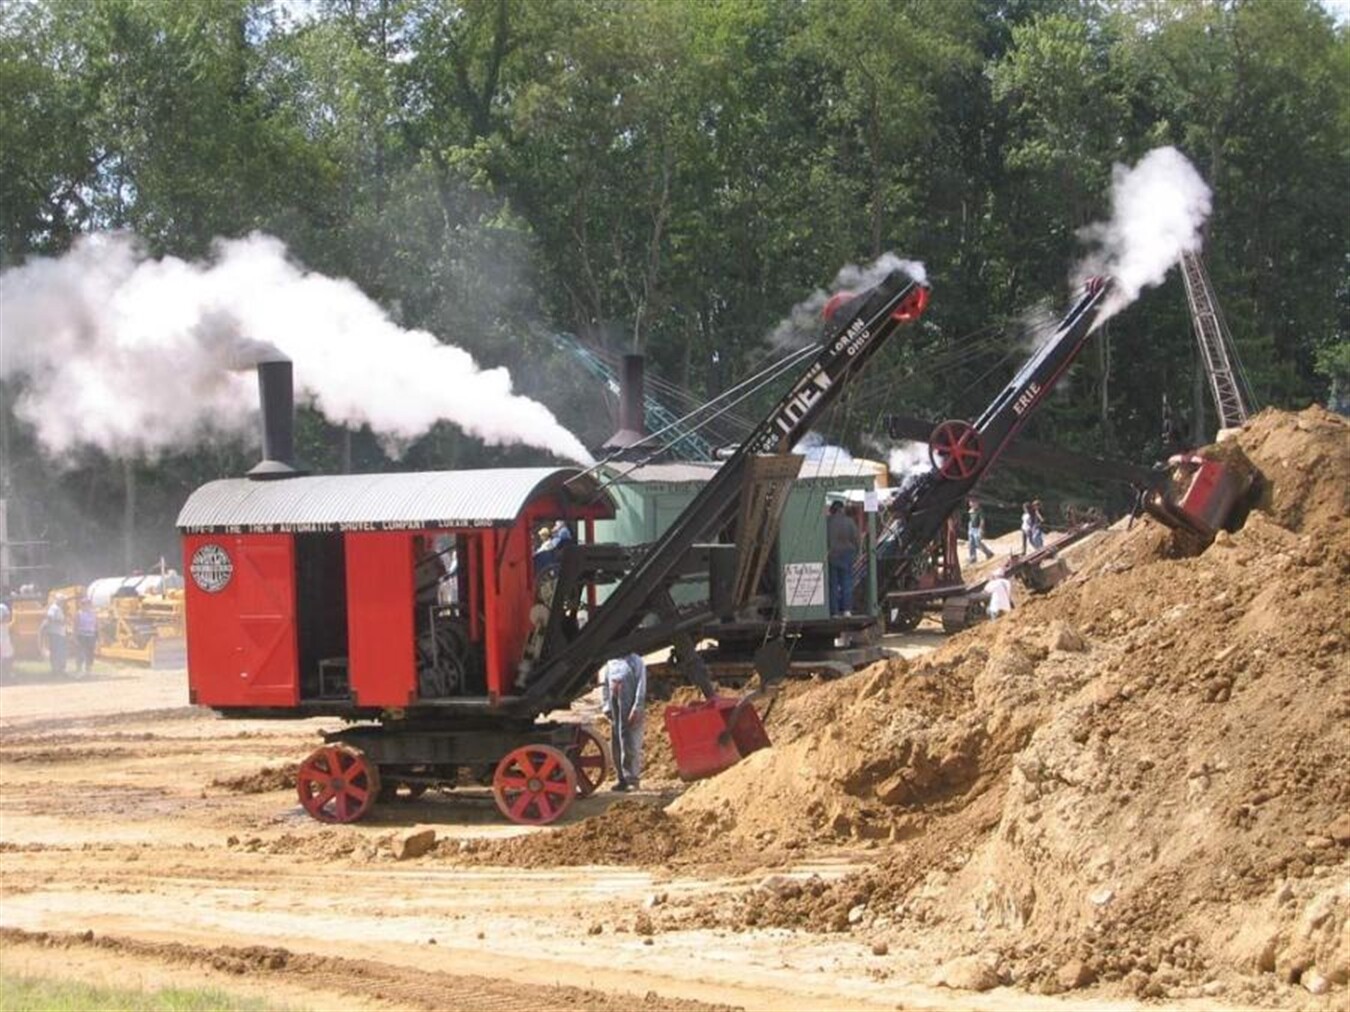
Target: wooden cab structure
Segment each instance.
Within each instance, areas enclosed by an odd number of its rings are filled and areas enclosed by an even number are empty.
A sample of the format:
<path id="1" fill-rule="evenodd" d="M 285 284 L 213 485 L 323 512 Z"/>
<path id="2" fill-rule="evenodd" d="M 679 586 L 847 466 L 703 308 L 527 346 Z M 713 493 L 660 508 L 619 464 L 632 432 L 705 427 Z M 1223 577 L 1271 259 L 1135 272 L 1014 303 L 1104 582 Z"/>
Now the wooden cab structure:
<path id="1" fill-rule="evenodd" d="M 195 490 L 179 514 L 186 579 L 187 645 L 191 701 L 228 713 L 365 716 L 427 712 L 480 700 L 488 706 L 516 692 L 528 674 L 536 632 L 549 616 L 548 547 L 540 528 L 550 528 L 553 538 L 593 537 L 593 521 L 614 516 L 613 503 L 594 478 L 573 468 L 509 469 L 219 480 Z"/>

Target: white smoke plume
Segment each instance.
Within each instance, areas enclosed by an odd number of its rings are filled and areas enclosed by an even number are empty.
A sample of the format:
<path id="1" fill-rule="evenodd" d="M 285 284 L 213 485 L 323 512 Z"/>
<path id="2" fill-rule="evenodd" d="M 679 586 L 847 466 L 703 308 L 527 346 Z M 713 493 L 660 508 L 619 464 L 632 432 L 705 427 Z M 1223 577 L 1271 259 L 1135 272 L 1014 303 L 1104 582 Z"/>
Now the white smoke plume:
<path id="1" fill-rule="evenodd" d="M 1057 309 L 1050 300 L 1046 299 L 1032 304 L 1019 314 L 1016 323 L 1016 345 L 1030 357 L 1042 348 L 1056 332 L 1060 319 Z"/>
<path id="2" fill-rule="evenodd" d="M 906 440 L 892 446 L 887 455 L 888 467 L 892 475 L 905 479 L 930 471 L 932 467 L 928 445 L 921 442 Z"/>
<path id="3" fill-rule="evenodd" d="M 263 234 L 218 243 L 209 262 L 149 258 L 132 235 L 116 233 L 86 236 L 59 259 L 37 258 L 0 274 L 0 379 L 24 377 L 15 413 L 35 426 L 44 449 L 58 457 L 86 445 L 120 456 L 145 455 L 192 446 L 211 433 L 256 433 L 257 382 L 249 366 L 279 354 L 293 360 L 298 399 L 307 399 L 332 422 L 356 428 L 368 424 L 389 447 L 405 446 L 442 419 L 493 445 L 522 444 L 542 448 L 564 458 L 591 463 L 587 449 L 542 404 L 515 393 L 506 368 L 481 369 L 470 354 L 423 331 L 400 328 L 352 282 L 312 273 L 288 258 L 283 242 Z"/>
<path id="4" fill-rule="evenodd" d="M 1132 168 L 1117 164 L 1113 171 L 1112 199 L 1113 211 L 1111 221 L 1093 224 L 1080 231 L 1079 236 L 1097 247 L 1075 271 L 1075 288 L 1092 275 L 1109 274 L 1116 283 L 1095 326 L 1099 325 L 1133 302 L 1144 288 L 1160 285 L 1171 267 L 1179 261 L 1183 253 L 1197 251 L 1202 247 L 1201 229 L 1211 210 L 1211 191 L 1192 164 L 1176 149 L 1170 146 L 1151 150 Z"/>
<path id="5" fill-rule="evenodd" d="M 840 269 L 828 291 L 818 289 L 809 297 L 791 309 L 787 318 L 783 319 L 769 335 L 768 341 L 773 348 L 800 347 L 818 339 L 821 331 L 823 309 L 831 296 L 840 291 L 860 291 L 878 283 L 894 270 L 902 270 L 917 282 L 927 283 L 926 267 L 921 262 L 903 259 L 888 251 L 867 267 L 849 264 Z"/>

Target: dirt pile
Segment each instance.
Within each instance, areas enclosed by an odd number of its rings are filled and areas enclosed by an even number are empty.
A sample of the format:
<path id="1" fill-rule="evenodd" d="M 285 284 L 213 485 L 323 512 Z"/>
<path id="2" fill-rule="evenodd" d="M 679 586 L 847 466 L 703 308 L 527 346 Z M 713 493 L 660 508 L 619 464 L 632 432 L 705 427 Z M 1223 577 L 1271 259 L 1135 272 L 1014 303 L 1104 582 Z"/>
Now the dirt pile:
<path id="1" fill-rule="evenodd" d="M 212 780 L 207 787 L 237 794 L 260 794 L 279 790 L 294 789 L 299 767 L 298 763 L 287 763 L 279 766 L 265 766 L 256 772 L 228 777 L 219 777 Z"/>
<path id="2" fill-rule="evenodd" d="M 700 840 L 707 838 L 687 822 L 672 817 L 657 805 L 635 800 L 623 800 L 615 803 L 601 815 L 563 826 L 549 833 L 527 835 L 501 840 L 465 840 L 454 850 L 443 850 L 443 855 L 457 861 L 497 866 L 532 867 L 592 865 L 661 865 L 671 863 L 688 863 L 698 860 Z"/>
<path id="3" fill-rule="evenodd" d="M 925 928 L 924 936 L 947 954 L 988 956 L 1009 979 L 1050 992 L 1108 979 L 1143 997 L 1216 996 L 1226 987 L 1215 973 L 1275 974 L 1243 983 L 1243 997 L 1257 1001 L 1276 980 L 1343 995 L 1350 967 L 1350 676 L 1346 643 L 1350 623 L 1350 431 L 1339 417 L 1313 407 L 1299 414 L 1264 412 L 1223 453 L 1243 452 L 1266 477 L 1261 499 L 1243 527 L 1192 558 L 1179 540 L 1149 522 L 1102 540 L 1075 577 L 1046 597 L 1027 600 L 1011 617 L 956 637 L 934 654 L 910 665 L 894 661 L 786 701 L 772 748 L 691 789 L 669 809 L 680 820 L 715 823 L 724 839 L 745 848 L 790 850 L 824 841 L 883 841 L 870 871 L 832 886 L 750 890 L 721 915 L 723 923 L 779 924 L 880 934 Z"/>

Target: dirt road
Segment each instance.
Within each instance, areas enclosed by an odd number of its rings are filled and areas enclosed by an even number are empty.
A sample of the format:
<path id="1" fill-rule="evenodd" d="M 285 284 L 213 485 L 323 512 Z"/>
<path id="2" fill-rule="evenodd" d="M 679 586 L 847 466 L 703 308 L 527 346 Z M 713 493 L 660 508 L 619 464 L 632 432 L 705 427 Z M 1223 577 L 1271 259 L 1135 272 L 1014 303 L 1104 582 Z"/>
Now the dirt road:
<path id="1" fill-rule="evenodd" d="M 664 867 L 490 868 L 443 860 L 395 861 L 389 840 L 420 825 L 432 825 L 451 855 L 461 840 L 529 832 L 503 823 L 485 794 L 441 795 L 381 810 L 361 825 L 324 828 L 302 813 L 284 775 L 259 775 L 294 762 L 311 748 L 324 722 L 229 721 L 187 705 L 184 673 L 123 671 L 88 681 L 0 685 L 0 925 L 6 972 L 42 973 L 149 986 L 206 981 L 301 1008 L 690 1008 L 713 1005 L 753 1008 L 1042 1008 L 1052 1000 L 1003 988 L 980 996 L 927 987 L 931 968 L 903 950 L 877 955 L 849 936 L 825 936 L 774 929 L 733 932 L 697 928 L 641 934 L 648 905 L 714 898 L 763 878 L 763 872 L 689 873 Z M 838 877 L 869 857 L 863 852 L 803 860 L 788 874 Z M 573 820 L 603 809 L 604 795 L 578 803 Z"/>

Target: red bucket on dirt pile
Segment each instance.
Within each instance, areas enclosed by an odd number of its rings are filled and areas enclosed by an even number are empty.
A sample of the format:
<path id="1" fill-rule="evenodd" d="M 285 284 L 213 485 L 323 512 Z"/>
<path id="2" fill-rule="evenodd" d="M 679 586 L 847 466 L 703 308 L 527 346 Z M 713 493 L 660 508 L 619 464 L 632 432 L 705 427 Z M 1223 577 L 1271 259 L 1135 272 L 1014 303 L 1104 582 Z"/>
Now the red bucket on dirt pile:
<path id="1" fill-rule="evenodd" d="M 668 706 L 664 712 L 664 720 L 681 780 L 689 781 L 711 776 L 733 765 L 751 752 L 769 746 L 770 742 L 759 715 L 748 698 L 716 697 L 707 701 L 686 706 Z"/>

